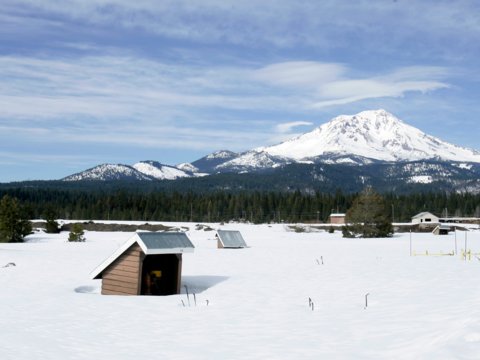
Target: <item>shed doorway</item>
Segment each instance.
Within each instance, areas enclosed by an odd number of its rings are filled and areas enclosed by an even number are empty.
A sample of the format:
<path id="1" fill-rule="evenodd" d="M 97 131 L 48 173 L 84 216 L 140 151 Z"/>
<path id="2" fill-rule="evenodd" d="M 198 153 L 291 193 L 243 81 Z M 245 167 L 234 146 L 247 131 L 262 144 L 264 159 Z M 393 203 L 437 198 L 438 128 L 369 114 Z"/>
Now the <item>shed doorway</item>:
<path id="1" fill-rule="evenodd" d="M 142 270 L 142 282 L 141 295 L 169 295 L 178 294 L 180 289 L 181 269 L 181 254 L 162 254 L 160 255 L 147 255 L 143 261 Z"/>

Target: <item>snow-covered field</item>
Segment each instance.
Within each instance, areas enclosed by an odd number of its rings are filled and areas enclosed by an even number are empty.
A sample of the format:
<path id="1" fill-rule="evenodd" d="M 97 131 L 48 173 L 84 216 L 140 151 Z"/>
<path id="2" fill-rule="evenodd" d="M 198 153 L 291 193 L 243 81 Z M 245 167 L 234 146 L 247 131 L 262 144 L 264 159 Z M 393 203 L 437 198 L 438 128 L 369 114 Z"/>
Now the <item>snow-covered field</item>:
<path id="1" fill-rule="evenodd" d="M 89 273 L 133 234 L 86 232 L 86 243 L 66 243 L 68 233 L 53 235 L 38 233 L 30 236 L 24 244 L 0 244 L 0 359 L 339 359 L 480 359 L 480 262 L 475 254 L 466 262 L 459 256 L 431 256 L 455 250 L 455 235 L 412 234 L 412 251 L 418 254 L 428 251 L 430 256 L 410 256 L 410 234 L 398 234 L 390 239 L 343 239 L 339 230 L 333 234 L 322 232 L 299 233 L 287 231 L 283 225 L 226 224 L 221 228 L 240 230 L 250 248 L 234 250 L 217 249 L 213 231 L 195 230 L 195 224 L 178 224 L 189 227 L 188 235 L 196 247 L 194 254 L 184 254 L 182 284 L 196 294 L 196 307 L 191 294 L 189 307 L 186 294 L 164 297 L 142 296 L 100 296 L 101 280 L 90 280 Z M 467 232 L 467 247 L 476 254 L 480 253 L 480 230 Z M 465 234 L 457 232 L 457 248 L 459 253 L 464 246 Z M 17 265 L 4 267 L 8 262 Z"/>

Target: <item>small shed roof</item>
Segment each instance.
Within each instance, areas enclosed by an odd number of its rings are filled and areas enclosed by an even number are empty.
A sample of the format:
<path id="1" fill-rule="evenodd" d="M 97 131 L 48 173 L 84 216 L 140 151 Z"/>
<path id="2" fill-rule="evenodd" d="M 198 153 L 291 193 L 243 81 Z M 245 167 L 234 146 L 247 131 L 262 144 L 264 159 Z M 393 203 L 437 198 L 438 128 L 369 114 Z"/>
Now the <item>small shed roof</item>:
<path id="1" fill-rule="evenodd" d="M 194 246 L 191 242 L 186 234 L 182 232 L 137 232 L 91 273 L 91 278 L 96 279 L 100 278 L 103 271 L 135 243 L 137 243 L 145 254 L 146 255 L 173 254 L 178 254 L 182 253 L 193 252 Z"/>
<path id="2" fill-rule="evenodd" d="M 344 217 L 347 215 L 344 213 L 332 213 L 331 212 L 330 217 Z"/>
<path id="3" fill-rule="evenodd" d="M 434 234 L 438 235 L 443 233 L 447 233 L 451 231 L 452 230 L 450 226 L 444 225 L 440 224 L 442 225 L 437 225 L 433 231 L 431 232 Z"/>
<path id="4" fill-rule="evenodd" d="M 412 217 L 412 219 L 421 218 L 427 216 L 431 216 L 436 217 L 435 215 L 429 212 L 422 212 Z"/>
<path id="5" fill-rule="evenodd" d="M 182 253 L 191 250 L 192 252 L 194 247 L 193 245 L 185 233 L 181 232 L 165 232 L 161 233 L 153 232 L 140 232 L 136 234 L 141 241 L 139 244 L 146 255 L 172 253 Z"/>
<path id="6" fill-rule="evenodd" d="M 242 248 L 247 247 L 247 245 L 244 240 L 240 232 L 235 230 L 217 230 L 217 235 L 223 246 L 223 247 L 228 248 Z"/>

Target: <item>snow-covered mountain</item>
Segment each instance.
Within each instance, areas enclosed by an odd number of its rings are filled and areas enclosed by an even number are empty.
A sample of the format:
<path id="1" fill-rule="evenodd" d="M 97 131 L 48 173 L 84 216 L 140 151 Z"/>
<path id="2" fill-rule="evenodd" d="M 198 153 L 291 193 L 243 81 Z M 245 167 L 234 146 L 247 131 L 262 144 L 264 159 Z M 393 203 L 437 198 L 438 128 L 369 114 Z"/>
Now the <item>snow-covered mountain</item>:
<path id="1" fill-rule="evenodd" d="M 371 110 L 352 115 L 341 115 L 307 133 L 276 145 L 257 148 L 241 153 L 237 153 L 226 150 L 217 151 L 190 163 L 183 163 L 176 166 L 165 165 L 155 161 L 141 161 L 132 166 L 104 164 L 77 174 L 72 175 L 64 179 L 69 181 L 82 180 L 171 180 L 182 178 L 204 176 L 210 174 L 275 172 L 276 176 L 297 175 L 294 183 L 298 183 L 298 178 L 312 175 L 314 182 L 322 181 L 325 185 L 329 180 L 332 186 L 354 181 L 360 184 L 379 184 L 385 181 L 409 184 L 433 184 L 442 182 L 451 188 L 460 190 L 474 188 L 479 191 L 477 178 L 480 171 L 480 152 L 451 144 L 429 135 L 405 123 L 384 110 Z M 329 172 L 324 174 L 320 169 L 323 165 L 328 166 Z M 352 172 L 357 172 L 356 179 L 352 178 Z M 298 163 L 311 167 L 307 170 Z M 347 169 L 352 166 L 365 169 Z M 330 166 L 338 166 L 337 172 Z"/>
<path id="2" fill-rule="evenodd" d="M 273 169 L 292 162 L 290 159 L 283 156 L 277 156 L 269 154 L 268 152 L 252 150 L 238 155 L 238 156 L 230 160 L 224 162 L 214 167 L 216 172 L 222 172 L 226 171 L 231 172 L 243 172 L 268 169 Z"/>
<path id="3" fill-rule="evenodd" d="M 480 163 L 480 152 L 460 147 L 443 141 L 405 123 L 387 111 L 381 109 L 361 112 L 355 115 L 341 115 L 307 133 L 276 145 L 257 148 L 240 154 L 228 153 L 228 157 L 217 157 L 215 153 L 208 156 L 215 159 L 215 163 L 207 171 L 214 173 L 221 172 L 247 172 L 271 169 L 291 163 L 317 163 L 362 165 L 371 164 L 375 162 L 404 162 L 426 160 L 432 160 Z"/>
<path id="4" fill-rule="evenodd" d="M 236 158 L 240 155 L 231 151 L 225 150 L 221 150 L 210 154 L 195 161 L 190 164 L 203 173 L 214 173 L 219 171 L 216 168 L 217 166 Z"/>
<path id="5" fill-rule="evenodd" d="M 186 172 L 195 173 L 199 173 L 199 169 L 193 165 L 189 163 L 181 163 L 174 166 L 178 169 L 182 170 Z"/>
<path id="6" fill-rule="evenodd" d="M 150 176 L 146 175 L 132 167 L 127 165 L 119 164 L 102 164 L 97 166 L 75 174 L 66 177 L 61 180 L 68 181 L 97 180 L 100 181 L 125 180 L 153 180 Z"/>
<path id="7" fill-rule="evenodd" d="M 274 156 L 288 157 L 298 161 L 311 158 L 339 156 L 343 157 L 353 155 L 369 159 L 384 161 L 412 161 L 432 159 L 465 162 L 480 162 L 480 152 L 456 146 L 429 135 L 403 122 L 390 113 L 384 110 L 371 110 L 352 115 L 341 115 L 322 125 L 312 131 L 277 145 L 256 149 Z"/>
<path id="8" fill-rule="evenodd" d="M 193 175 L 192 173 L 179 169 L 175 167 L 163 164 L 156 161 L 142 161 L 134 164 L 133 166 L 136 170 L 146 175 L 159 180 L 172 180 L 185 177 L 192 177 Z"/>
<path id="9" fill-rule="evenodd" d="M 208 175 L 209 174 L 199 173 L 197 169 L 191 165 L 187 164 L 183 164 L 183 169 L 174 166 L 166 165 L 156 161 L 140 161 L 132 166 L 120 164 L 103 164 L 69 176 L 62 179 L 65 181 L 98 180 L 106 181 L 119 180 L 172 180 L 189 177 L 196 177 Z"/>

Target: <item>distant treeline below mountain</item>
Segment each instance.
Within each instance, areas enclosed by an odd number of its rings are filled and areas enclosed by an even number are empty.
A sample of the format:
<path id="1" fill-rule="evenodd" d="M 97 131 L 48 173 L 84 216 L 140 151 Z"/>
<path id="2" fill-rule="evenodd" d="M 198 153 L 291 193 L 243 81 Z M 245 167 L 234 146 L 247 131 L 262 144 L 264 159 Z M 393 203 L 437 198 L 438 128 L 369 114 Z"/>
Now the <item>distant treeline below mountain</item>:
<path id="1" fill-rule="evenodd" d="M 290 192 L 231 192 L 223 191 L 200 193 L 189 192 L 137 191 L 132 188 L 102 191 L 44 188 L 0 188 L 0 197 L 6 194 L 15 197 L 27 208 L 32 219 L 41 219 L 47 209 L 53 209 L 58 219 L 101 220 L 177 221 L 216 222 L 235 220 L 257 222 L 326 222 L 331 212 L 346 212 L 357 194 L 353 193 L 346 194 L 339 190 L 333 193 L 309 192 L 294 191 Z M 480 216 L 480 195 L 465 193 L 432 193 L 401 194 L 385 193 L 386 210 L 396 223 L 410 221 L 412 216 L 422 211 L 429 211 L 439 216 Z"/>

